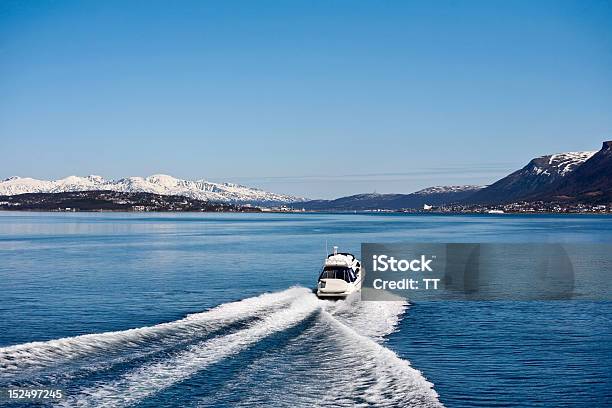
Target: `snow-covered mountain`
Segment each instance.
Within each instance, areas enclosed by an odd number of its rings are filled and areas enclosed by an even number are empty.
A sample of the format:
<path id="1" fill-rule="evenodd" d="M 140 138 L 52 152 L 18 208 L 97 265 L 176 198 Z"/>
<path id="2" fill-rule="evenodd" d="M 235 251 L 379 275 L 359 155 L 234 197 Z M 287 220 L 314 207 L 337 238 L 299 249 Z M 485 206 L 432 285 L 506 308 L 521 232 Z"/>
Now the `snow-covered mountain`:
<path id="1" fill-rule="evenodd" d="M 558 181 L 548 190 L 534 197 L 534 199 L 557 201 L 578 201 L 605 204 L 612 202 L 612 141 L 604 141 L 601 149 L 593 155 L 588 158 L 584 163 L 574 167 L 570 172 Z"/>
<path id="2" fill-rule="evenodd" d="M 595 154 L 595 151 L 587 151 L 583 152 L 569 152 L 542 156 L 532 159 L 527 165 L 470 196 L 468 200 L 475 203 L 492 203 L 520 201 L 546 190 L 566 177 Z"/>
<path id="3" fill-rule="evenodd" d="M 203 180 L 184 180 L 175 178 L 171 176 L 158 174 L 147 177 L 132 177 L 115 180 L 107 180 L 100 176 L 93 175 L 85 177 L 71 176 L 58 180 L 39 180 L 31 178 L 13 177 L 0 181 L 0 195 L 14 195 L 28 193 L 50 193 L 84 191 L 99 191 L 103 190 L 123 192 L 144 192 L 165 195 L 184 196 L 200 200 L 247 204 L 280 204 L 303 201 L 303 198 L 273 193 L 230 183 L 215 183 Z"/>

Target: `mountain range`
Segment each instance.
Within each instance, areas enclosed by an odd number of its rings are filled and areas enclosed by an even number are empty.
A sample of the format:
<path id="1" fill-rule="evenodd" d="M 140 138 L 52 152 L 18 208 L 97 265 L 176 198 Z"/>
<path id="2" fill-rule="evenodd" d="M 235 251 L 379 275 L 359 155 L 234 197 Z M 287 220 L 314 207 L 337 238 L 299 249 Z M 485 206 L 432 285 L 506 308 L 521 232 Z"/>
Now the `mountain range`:
<path id="1" fill-rule="evenodd" d="M 214 202 L 240 204 L 275 205 L 304 201 L 303 198 L 274 193 L 230 183 L 215 183 L 204 180 L 184 180 L 165 175 L 153 175 L 145 178 L 141 177 L 131 177 L 114 180 L 107 180 L 100 176 L 93 175 L 85 177 L 71 176 L 58 180 L 39 180 L 31 178 L 13 177 L 0 181 L 0 196 L 9 196 L 28 193 L 58 193 L 84 191 L 108 191 L 132 193 L 149 193 L 170 196 L 182 196 L 198 200 Z"/>
<path id="2" fill-rule="evenodd" d="M 455 202 L 467 198 L 475 192 L 483 188 L 483 186 L 466 185 L 462 186 L 438 186 L 425 189 L 409 194 L 380 194 L 374 193 L 353 195 L 332 200 L 315 200 L 293 204 L 297 208 L 303 208 L 307 210 L 315 210 L 359 211 L 375 209 L 380 209 L 397 210 L 405 208 L 423 208 L 424 204 L 431 205 L 440 205 L 451 202 Z"/>
<path id="3" fill-rule="evenodd" d="M 166 196 L 180 196 L 202 201 L 243 205 L 248 204 L 269 206 L 286 205 L 301 209 L 327 211 L 343 211 L 418 209 L 427 206 L 438 206 L 451 204 L 468 205 L 491 205 L 527 201 L 605 204 L 612 203 L 612 141 L 605 141 L 599 151 L 572 152 L 547 155 L 532 159 L 522 168 L 487 186 L 464 185 L 431 187 L 408 194 L 360 194 L 329 200 L 309 200 L 299 197 L 274 193 L 230 183 L 215 183 L 204 180 L 184 180 L 165 175 L 154 175 L 147 177 L 131 177 L 114 180 L 107 180 L 99 176 L 78 177 L 73 176 L 51 181 L 29 178 L 13 177 L 0 181 L 0 196 L 11 196 L 30 193 L 60 193 L 90 191 L 107 191 L 127 193 L 148 193 Z"/>
<path id="4" fill-rule="evenodd" d="M 300 203 L 297 206 L 312 210 L 364 210 L 383 209 L 390 210 L 423 208 L 424 205 L 439 206 L 444 204 L 475 205 L 489 205 L 528 201 L 605 204 L 612 202 L 612 141 L 605 141 L 599 151 L 572 152 L 553 154 L 534 158 L 522 168 L 487 186 L 446 186 L 432 187 L 409 194 L 361 194 L 330 200 L 317 200 Z"/>
<path id="5" fill-rule="evenodd" d="M 575 170 L 594 155 L 596 151 L 588 151 L 584 152 L 571 152 L 548 155 L 535 158 L 522 168 L 501 179 L 468 197 L 466 201 L 477 204 L 494 204 L 525 200 L 537 195 L 544 193 L 561 180 L 567 177 Z"/>
<path id="6" fill-rule="evenodd" d="M 612 141 L 605 141 L 599 151 L 575 152 L 556 154 L 539 157 L 532 160 L 524 167 L 466 198 L 463 202 L 478 204 L 492 204 L 525 201 L 568 202 L 575 202 L 597 204 L 604 204 L 612 202 Z"/>

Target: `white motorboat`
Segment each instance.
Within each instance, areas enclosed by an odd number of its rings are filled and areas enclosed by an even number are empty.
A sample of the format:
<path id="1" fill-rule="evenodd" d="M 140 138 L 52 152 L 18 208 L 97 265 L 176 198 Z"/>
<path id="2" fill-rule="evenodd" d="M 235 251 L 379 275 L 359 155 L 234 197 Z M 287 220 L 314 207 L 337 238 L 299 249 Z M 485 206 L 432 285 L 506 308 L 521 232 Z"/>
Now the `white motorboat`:
<path id="1" fill-rule="evenodd" d="M 349 253 L 338 253 L 338 246 L 334 246 L 334 251 L 325 260 L 323 270 L 318 279 L 316 294 L 321 298 L 343 298 L 361 289 L 362 280 L 363 274 L 360 262 L 355 256 Z"/>

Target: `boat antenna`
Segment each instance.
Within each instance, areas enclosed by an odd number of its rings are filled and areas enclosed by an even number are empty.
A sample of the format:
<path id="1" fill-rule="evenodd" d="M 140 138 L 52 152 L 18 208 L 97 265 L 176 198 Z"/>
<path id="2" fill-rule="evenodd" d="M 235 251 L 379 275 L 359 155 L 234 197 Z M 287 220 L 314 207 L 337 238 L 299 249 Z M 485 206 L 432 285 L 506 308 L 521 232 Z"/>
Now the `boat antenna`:
<path id="1" fill-rule="evenodd" d="M 328 242 L 326 238 L 325 243 L 325 256 L 327 257 L 329 253 L 328 250 Z"/>

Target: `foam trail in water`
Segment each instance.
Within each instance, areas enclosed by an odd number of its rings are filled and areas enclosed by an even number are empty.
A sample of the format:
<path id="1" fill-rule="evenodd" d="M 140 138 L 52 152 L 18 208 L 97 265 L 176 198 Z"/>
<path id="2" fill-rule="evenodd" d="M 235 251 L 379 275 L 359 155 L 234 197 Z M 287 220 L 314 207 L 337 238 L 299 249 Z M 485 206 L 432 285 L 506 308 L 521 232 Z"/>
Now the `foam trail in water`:
<path id="1" fill-rule="evenodd" d="M 212 364 L 237 353 L 254 344 L 266 337 L 294 326 L 320 308 L 320 302 L 306 289 L 302 289 L 302 295 L 293 300 L 288 308 L 273 313 L 244 329 L 224 336 L 217 337 L 199 344 L 191 346 L 185 350 L 163 360 L 144 365 L 109 383 L 82 390 L 80 395 L 63 402 L 63 406 L 90 407 L 114 407 L 130 405 L 188 378 Z"/>
<path id="2" fill-rule="evenodd" d="M 392 350 L 388 349 L 366 337 L 358 334 L 352 329 L 341 323 L 331 315 L 323 312 L 322 318 L 328 320 L 335 329 L 335 332 L 340 334 L 348 340 L 346 353 L 353 353 L 361 357 L 361 365 L 355 373 L 363 385 L 368 385 L 364 389 L 362 398 L 367 405 L 395 407 L 401 406 L 420 407 L 437 407 L 442 405 L 438 400 L 438 395 L 433 389 L 433 385 L 426 380 L 419 371 L 411 367 L 409 362 L 398 357 Z"/>
<path id="3" fill-rule="evenodd" d="M 140 352 L 143 347 L 163 348 L 204 334 L 242 319 L 268 314 L 270 308 L 278 307 L 304 294 L 304 288 L 292 288 L 281 292 L 266 294 L 236 302 L 224 304 L 205 312 L 189 315 L 183 319 L 158 325 L 121 331 L 85 335 L 42 342 L 35 342 L 0 348 L 0 379 L 10 380 L 16 375 L 21 375 L 27 370 L 51 367 L 77 359 L 92 356 L 108 357 L 108 353 L 116 353 L 122 350 Z"/>
<path id="4" fill-rule="evenodd" d="M 395 330 L 407 306 L 407 302 L 360 302 L 358 294 L 338 302 L 320 301 L 306 288 L 293 288 L 279 293 L 268 294 L 231 303 L 169 323 L 119 332 L 103 333 L 9 347 L 0 350 L 0 381 L 5 374 L 11 382 L 11 373 L 29 367 L 47 367 L 43 382 L 53 381 L 49 373 L 63 373 L 72 366 L 60 364 L 76 360 L 85 367 L 93 355 L 104 362 L 113 361 L 113 350 L 121 349 L 127 357 L 160 346 L 165 352 L 147 355 L 105 376 L 97 378 L 79 377 L 66 383 L 70 397 L 61 404 L 67 407 L 113 407 L 134 405 L 157 393 L 171 392 L 188 378 L 192 387 L 202 380 L 204 398 L 192 402 L 204 407 L 227 406 L 275 406 L 404 407 L 441 407 L 431 384 L 407 362 L 383 346 L 386 336 Z M 206 389 L 215 373 L 212 365 L 228 358 L 241 369 L 214 385 L 215 391 L 209 393 Z M 259 344 L 268 337 L 298 326 L 300 332 L 292 331 L 272 348 L 262 348 L 255 354 L 241 352 Z M 172 347 L 176 342 L 183 342 L 180 348 Z"/>
<path id="5" fill-rule="evenodd" d="M 331 406 L 340 407 L 442 407 L 432 385 L 416 370 L 390 350 L 381 345 L 382 337 L 394 331 L 399 320 L 407 306 L 406 302 L 359 302 L 357 298 L 349 298 L 343 302 L 323 302 L 322 311 L 312 325 L 282 348 L 272 350 L 261 357 L 251 361 L 229 382 L 199 401 L 200 408 L 228 405 L 239 407 L 263 406 L 294 407 L 310 406 L 317 407 Z"/>
<path id="6" fill-rule="evenodd" d="M 396 328 L 401 318 L 408 306 L 408 302 L 403 297 L 395 297 L 397 301 L 369 301 L 361 302 L 360 294 L 356 293 L 344 299 L 334 303 L 328 302 L 325 310 L 329 312 L 334 318 L 352 329 L 359 334 L 380 342 L 384 341 L 385 337 L 392 333 Z M 392 295 L 387 295 L 390 299 Z"/>

